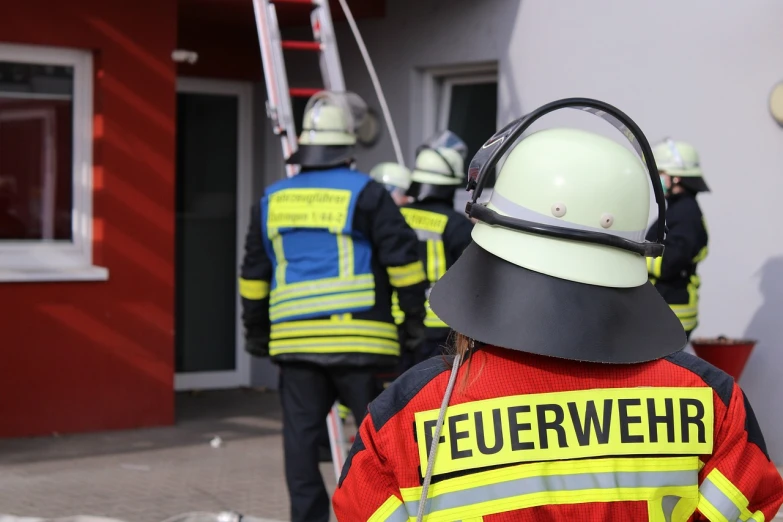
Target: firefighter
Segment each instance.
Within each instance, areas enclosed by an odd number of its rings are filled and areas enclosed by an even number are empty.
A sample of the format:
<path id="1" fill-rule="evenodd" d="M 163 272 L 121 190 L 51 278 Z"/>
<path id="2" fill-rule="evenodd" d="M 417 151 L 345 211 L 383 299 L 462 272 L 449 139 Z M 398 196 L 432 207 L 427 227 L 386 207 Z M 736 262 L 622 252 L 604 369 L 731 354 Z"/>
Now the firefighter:
<path id="1" fill-rule="evenodd" d="M 647 258 L 647 265 L 650 281 L 670 306 L 680 320 L 688 338 L 698 324 L 698 304 L 700 281 L 697 271 L 697 265 L 706 258 L 708 251 L 708 234 L 704 218 L 696 198 L 699 192 L 710 192 L 704 179 L 697 152 L 693 146 L 687 143 L 667 139 L 653 148 L 667 203 L 667 222 L 668 232 L 664 242 L 666 255 L 656 258 Z M 655 222 L 646 236 L 650 241 L 654 236 Z"/>
<path id="2" fill-rule="evenodd" d="M 381 183 L 391 195 L 397 205 L 401 206 L 410 202 L 410 197 L 405 194 L 411 184 L 411 175 L 410 170 L 403 165 L 392 162 L 384 162 L 375 166 L 370 172 L 370 176 L 379 183 Z"/>
<path id="3" fill-rule="evenodd" d="M 376 371 L 396 365 L 401 349 L 391 311 L 391 291 L 396 290 L 406 314 L 406 345 L 403 349 L 416 350 L 424 341 L 426 275 L 418 255 L 416 238 L 386 190 L 367 175 L 353 169 L 353 151 L 363 103 L 355 94 L 321 91 L 307 102 L 298 149 L 286 162 L 301 166 L 301 173 L 268 186 L 260 202 L 253 207 L 239 284 L 246 332 L 246 350 L 258 356 L 268 356 L 280 367 L 280 395 L 282 407 L 285 467 L 292 521 L 327 522 L 330 516 L 329 499 L 318 465 L 318 445 L 330 408 L 338 398 L 349 408 L 359 424 L 369 403 L 377 393 Z"/>
<path id="4" fill-rule="evenodd" d="M 655 241 L 645 242 L 651 180 L 662 225 L 666 209 L 652 150 L 638 127 L 624 114 L 604 102 L 582 98 L 554 101 L 502 129 L 483 146 L 471 162 L 468 186 L 474 190 L 467 212 L 478 220 L 469 247 L 433 289 L 430 299 L 434 312 L 459 333 L 451 360 L 434 358 L 415 366 L 372 402 L 345 465 L 333 503 L 340 522 L 426 520 L 559 521 L 771 520 L 783 502 L 783 481 L 768 456 L 764 440 L 747 398 L 728 375 L 682 350 L 687 342 L 680 322 L 648 280 L 645 257 L 656 257 L 663 249 L 664 226 L 657 227 Z M 601 135 L 570 128 L 546 129 L 516 140 L 543 115 L 567 106 L 591 111 L 622 130 L 637 152 Z M 488 176 L 504 154 L 509 153 L 487 204 L 476 203 Z"/>
<path id="5" fill-rule="evenodd" d="M 435 284 L 458 258 L 471 241 L 472 223 L 465 215 L 454 210 L 455 191 L 465 181 L 464 162 L 468 147 L 457 135 L 449 131 L 443 131 L 428 140 L 418 148 L 414 168 L 411 174 L 411 183 L 407 193 L 414 200 L 401 209 L 406 221 L 418 234 L 420 256 L 424 263 L 430 285 Z M 428 339 L 424 349 L 413 354 L 416 363 L 441 353 L 447 342 L 450 329 L 431 309 L 428 302 L 426 321 Z M 404 313 L 395 305 L 394 312 L 396 322 L 401 323 L 404 319 Z M 409 366 L 401 369 L 406 371 Z"/>

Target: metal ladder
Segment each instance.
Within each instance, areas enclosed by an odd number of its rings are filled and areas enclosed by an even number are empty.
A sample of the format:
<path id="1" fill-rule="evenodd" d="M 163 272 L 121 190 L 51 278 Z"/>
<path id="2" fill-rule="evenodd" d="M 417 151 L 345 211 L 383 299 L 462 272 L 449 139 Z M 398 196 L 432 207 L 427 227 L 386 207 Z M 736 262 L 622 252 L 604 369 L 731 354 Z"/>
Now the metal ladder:
<path id="1" fill-rule="evenodd" d="M 291 100 L 292 96 L 308 98 L 321 90 L 345 91 L 345 84 L 334 31 L 328 0 L 253 0 L 258 35 L 262 58 L 268 100 L 266 104 L 267 114 L 272 121 L 274 133 L 280 137 L 284 158 L 288 158 L 297 148 L 297 140 Z M 318 52 L 323 84 L 324 88 L 289 88 L 287 74 L 284 59 L 284 50 Z M 310 18 L 314 39 L 310 41 L 282 41 L 275 5 L 299 6 L 310 9 Z M 287 165 L 286 169 L 289 177 L 296 173 L 295 166 Z"/>
<path id="2" fill-rule="evenodd" d="M 290 157 L 297 149 L 297 138 L 291 100 L 294 96 L 307 98 L 322 90 L 345 91 L 345 84 L 334 31 L 328 0 L 253 0 L 256 24 L 261 51 L 267 94 L 266 108 L 268 117 L 272 120 L 274 133 L 280 137 L 284 159 Z M 289 88 L 283 50 L 318 52 L 323 84 L 323 88 Z M 282 41 L 275 5 L 299 6 L 310 10 L 310 18 L 314 39 L 310 41 Z M 335 475 L 339 479 L 346 456 L 343 428 L 336 401 L 326 418 Z M 298 171 L 294 165 L 286 165 L 286 173 L 290 178 Z"/>

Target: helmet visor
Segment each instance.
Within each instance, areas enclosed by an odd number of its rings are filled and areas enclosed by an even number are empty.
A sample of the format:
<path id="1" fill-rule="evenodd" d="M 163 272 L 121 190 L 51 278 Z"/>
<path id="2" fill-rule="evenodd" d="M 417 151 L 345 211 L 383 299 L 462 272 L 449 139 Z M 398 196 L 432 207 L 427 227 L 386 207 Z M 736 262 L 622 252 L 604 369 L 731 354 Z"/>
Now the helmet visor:
<path id="1" fill-rule="evenodd" d="M 478 184 L 479 178 L 485 176 L 487 171 L 494 166 L 503 154 L 507 152 L 524 131 L 539 117 L 531 118 L 532 113 L 511 122 L 496 133 L 477 151 L 470 163 L 468 170 L 468 190 L 474 189 Z M 641 159 L 645 164 L 645 156 L 639 142 L 632 131 L 617 117 L 604 111 L 593 107 L 572 105 L 562 107 L 581 110 L 591 113 L 607 121 L 625 136 Z"/>
<path id="2" fill-rule="evenodd" d="M 437 133 L 426 141 L 419 147 L 419 151 L 425 148 L 436 150 L 442 148 L 450 149 L 459 153 L 463 160 L 463 161 L 467 159 L 468 148 L 464 141 L 457 135 L 451 131 L 445 130 Z"/>
<path id="3" fill-rule="evenodd" d="M 665 205 L 663 192 L 658 177 L 658 170 L 650 146 L 641 130 L 629 117 L 610 105 L 600 101 L 584 98 L 572 98 L 552 102 L 510 123 L 490 138 L 475 155 L 469 166 L 467 190 L 473 190 L 472 200 L 467 204 L 466 211 L 471 218 L 475 218 L 488 224 L 560 239 L 566 239 L 610 246 L 627 250 L 649 257 L 659 257 L 663 251 L 663 246 L 665 219 Z M 657 243 L 640 243 L 604 233 L 574 230 L 521 220 L 498 214 L 485 206 L 477 203 L 490 172 L 501 158 L 534 122 L 545 115 L 562 108 L 569 108 L 586 111 L 605 120 L 622 133 L 645 164 L 650 178 L 658 208 Z"/>
<path id="4" fill-rule="evenodd" d="M 368 107 L 366 103 L 358 94 L 348 91 L 341 92 L 324 90 L 315 94 L 309 99 L 305 108 L 305 114 L 312 110 L 313 117 L 312 124 L 314 129 L 302 129 L 305 130 L 331 130 L 339 132 L 346 132 L 350 134 L 355 134 L 357 129 L 362 125 L 367 117 L 368 111 Z M 338 107 L 342 112 L 344 118 L 345 128 L 328 129 L 318 125 L 319 107 L 327 106 Z"/>

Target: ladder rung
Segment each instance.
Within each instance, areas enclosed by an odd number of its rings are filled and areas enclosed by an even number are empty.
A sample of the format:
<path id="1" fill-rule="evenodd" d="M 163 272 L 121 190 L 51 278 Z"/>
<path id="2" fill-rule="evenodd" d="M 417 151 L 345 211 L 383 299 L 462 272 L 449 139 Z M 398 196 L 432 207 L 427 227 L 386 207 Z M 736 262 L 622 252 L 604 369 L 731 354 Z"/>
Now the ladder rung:
<path id="1" fill-rule="evenodd" d="M 289 90 L 290 96 L 295 97 L 306 97 L 308 98 L 323 90 L 322 88 L 290 88 Z"/>
<path id="2" fill-rule="evenodd" d="M 312 0 L 270 0 L 270 3 L 277 4 L 291 4 L 308 5 L 315 6 L 315 2 Z"/>
<path id="3" fill-rule="evenodd" d="M 282 41 L 281 44 L 284 50 L 316 51 L 320 51 L 322 47 L 321 48 L 321 43 L 313 41 Z"/>

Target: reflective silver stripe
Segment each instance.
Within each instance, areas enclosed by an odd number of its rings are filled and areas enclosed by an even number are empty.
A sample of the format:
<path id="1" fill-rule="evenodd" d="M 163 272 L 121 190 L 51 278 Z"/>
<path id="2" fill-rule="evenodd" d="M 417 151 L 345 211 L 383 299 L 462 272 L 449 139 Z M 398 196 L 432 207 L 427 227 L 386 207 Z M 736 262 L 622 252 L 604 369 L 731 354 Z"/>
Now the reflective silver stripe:
<path id="1" fill-rule="evenodd" d="M 365 285 L 374 285 L 374 279 L 372 274 L 356 276 L 354 278 L 345 280 L 338 279 L 329 281 L 316 280 L 309 284 L 295 283 L 296 286 L 291 285 L 287 285 L 281 288 L 277 288 L 272 291 L 270 296 L 272 304 L 278 301 L 285 299 L 289 294 L 300 293 L 308 297 L 312 297 L 321 294 L 326 294 L 335 291 L 346 290 L 350 290 L 354 287 Z"/>
<path id="2" fill-rule="evenodd" d="M 511 201 L 495 191 L 490 199 L 490 203 L 503 213 L 514 218 L 567 229 L 581 230 L 608 234 L 639 242 L 643 241 L 646 234 L 646 230 L 633 231 L 621 231 L 588 226 L 565 221 L 557 218 L 536 212 Z M 600 217 L 596 216 L 596 224 Z"/>
<path id="3" fill-rule="evenodd" d="M 698 485 L 698 470 L 686 471 L 636 472 L 620 472 L 590 473 L 571 475 L 552 475 L 531 477 L 492 484 L 440 495 L 431 498 L 425 510 L 425 514 L 438 511 L 468 506 L 479 503 L 550 491 L 573 491 L 595 489 L 640 488 L 656 488 Z M 418 514 L 419 500 L 404 503 L 409 515 L 414 517 Z"/>
<path id="4" fill-rule="evenodd" d="M 400 505 L 390 516 L 386 518 L 385 522 L 407 522 L 409 518 L 408 513 L 404 505 Z"/>
<path id="5" fill-rule="evenodd" d="M 321 297 L 313 299 L 304 299 L 296 301 L 290 301 L 283 304 L 274 305 L 270 307 L 270 315 L 273 319 L 293 315 L 299 310 L 308 310 L 312 309 L 313 313 L 321 310 L 332 311 L 344 308 L 350 305 L 360 305 L 365 303 L 374 301 L 374 293 L 371 291 L 354 294 L 341 294 L 325 297 Z"/>
<path id="6" fill-rule="evenodd" d="M 425 230 L 418 229 L 414 229 L 416 233 L 419 240 L 420 241 L 434 240 L 438 241 L 442 240 L 442 234 L 436 232 Z"/>
<path id="7" fill-rule="evenodd" d="M 275 340 L 280 339 L 291 338 L 308 337 L 311 332 L 318 332 L 318 336 L 339 335 L 365 335 L 373 337 L 378 337 L 396 340 L 398 337 L 397 331 L 394 325 L 389 325 L 393 328 L 388 328 L 381 325 L 377 326 L 368 325 L 344 324 L 338 322 L 333 325 L 304 325 L 298 322 L 295 326 L 288 323 L 284 323 L 276 324 L 271 326 L 271 339 Z M 333 334 L 323 332 L 328 332 L 334 330 Z"/>
<path id="8" fill-rule="evenodd" d="M 340 277 L 349 277 L 353 275 L 353 255 L 349 255 L 348 251 L 352 241 L 350 237 L 342 234 L 338 236 L 338 241 L 340 241 L 340 251 L 342 254 L 340 261 Z"/>
<path id="9" fill-rule="evenodd" d="M 677 503 L 680 501 L 681 497 L 675 496 L 664 496 L 662 499 L 662 506 L 664 517 L 666 522 L 672 522 L 672 517 L 673 511 Z"/>
<path id="10" fill-rule="evenodd" d="M 708 477 L 703 482 L 699 489 L 700 495 L 705 499 L 730 522 L 739 521 L 741 512 L 731 499 L 722 492 Z M 756 520 L 752 517 L 747 520 L 755 521 Z"/>
<path id="11" fill-rule="evenodd" d="M 380 339 L 360 339 L 347 341 L 331 342 L 326 342 L 331 338 L 314 338 L 304 340 L 302 339 L 278 340 L 270 342 L 270 350 L 279 352 L 286 349 L 290 350 L 292 349 L 305 352 L 310 351 L 351 351 L 350 347 L 358 347 L 366 349 L 365 351 L 395 352 L 399 350 L 399 345 L 396 341 Z"/>

